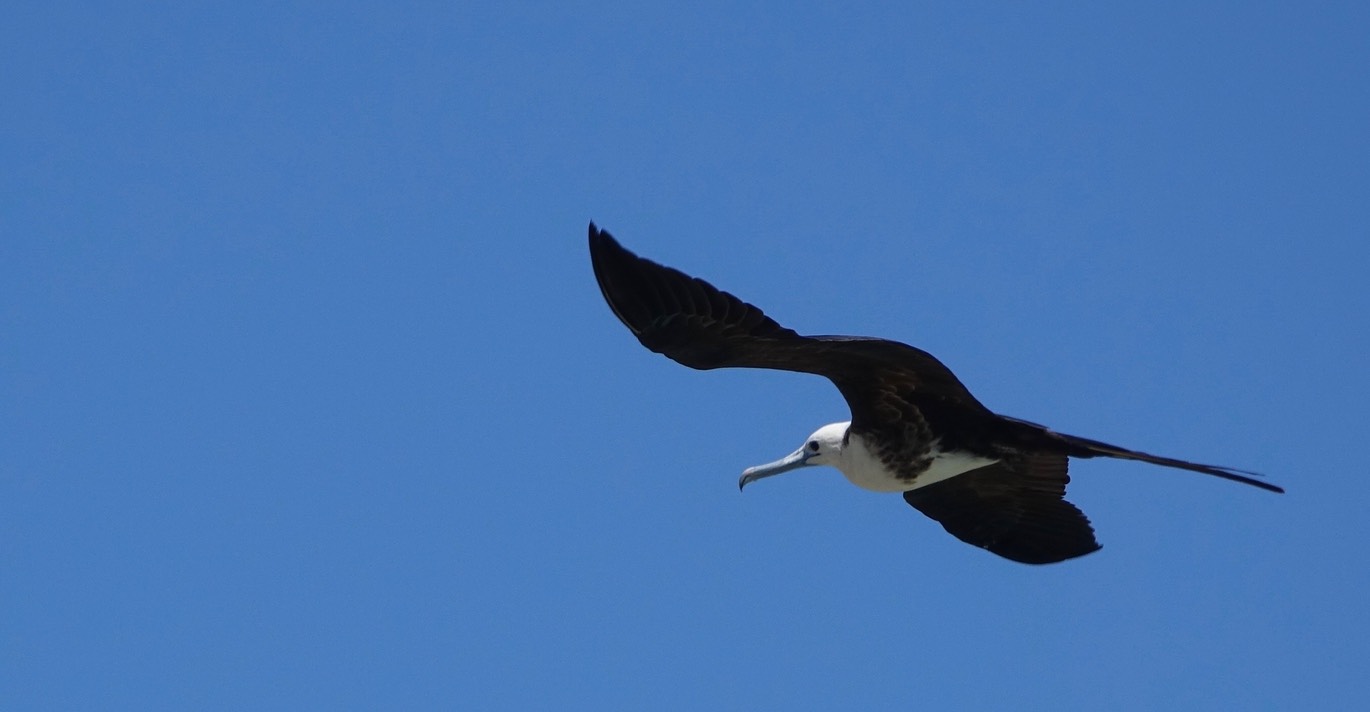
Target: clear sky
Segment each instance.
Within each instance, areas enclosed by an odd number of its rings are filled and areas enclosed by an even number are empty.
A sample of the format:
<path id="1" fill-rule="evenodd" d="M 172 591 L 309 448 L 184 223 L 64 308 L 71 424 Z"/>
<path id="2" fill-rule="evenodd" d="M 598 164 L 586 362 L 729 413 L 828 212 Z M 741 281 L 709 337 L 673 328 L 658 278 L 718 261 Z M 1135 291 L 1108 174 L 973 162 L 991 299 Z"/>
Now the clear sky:
<path id="1" fill-rule="evenodd" d="M 660 7 L 526 3 L 16 3 L 0 27 L 0 709 L 46 709 L 1015 709 L 1353 709 L 1370 695 L 1368 415 L 1370 336 L 1370 11 L 1364 3 L 947 3 L 940 7 L 824 8 L 757 2 Z M 1076 461 L 1070 497 L 1094 520 L 1103 551 L 1047 568 L 1017 565 L 956 541 L 897 497 L 860 491 L 831 470 L 807 470 L 736 491 L 740 470 L 791 452 L 816 426 L 848 417 L 837 391 L 820 378 L 773 372 L 695 372 L 643 350 L 603 304 L 589 267 L 584 228 L 592 218 L 637 252 L 712 280 L 801 332 L 883 335 L 933 351 L 993 410 L 1136 448 L 1261 471 L 1290 491 L 1281 496 L 1187 472 L 1113 461 Z"/>

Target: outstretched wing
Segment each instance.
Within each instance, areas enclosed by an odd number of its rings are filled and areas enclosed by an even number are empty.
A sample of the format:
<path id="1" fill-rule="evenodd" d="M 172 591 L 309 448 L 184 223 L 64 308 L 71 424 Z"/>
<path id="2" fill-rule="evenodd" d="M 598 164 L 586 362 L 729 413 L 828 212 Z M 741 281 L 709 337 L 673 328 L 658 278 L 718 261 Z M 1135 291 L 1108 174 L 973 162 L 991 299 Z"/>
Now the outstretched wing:
<path id="1" fill-rule="evenodd" d="M 782 368 L 783 359 L 773 346 L 803 340 L 793 331 L 781 326 L 757 308 L 699 279 L 640 257 L 621 246 L 610 234 L 590 223 L 589 242 L 593 269 L 602 294 L 613 312 L 645 347 L 691 368 L 708 369 L 732 366 Z"/>
<path id="2" fill-rule="evenodd" d="M 854 428 L 860 429 L 864 423 L 889 422 L 887 409 L 911 407 L 910 394 L 948 406 L 964 406 L 989 414 L 950 371 L 932 355 L 911 346 L 882 339 L 845 336 L 802 336 L 767 317 L 760 309 L 700 279 L 640 257 L 621 246 L 608 232 L 589 224 L 589 244 L 594 271 L 601 290 L 612 311 L 647 348 L 695 369 L 742 367 L 775 369 L 823 375 L 835 383 L 852 408 Z"/>
<path id="3" fill-rule="evenodd" d="M 1014 561 L 1031 564 L 1053 563 L 1088 554 L 1100 548 L 1088 519 L 1080 510 L 1063 498 L 1069 478 L 1067 471 L 1068 456 L 1056 454 L 1041 454 L 1012 458 L 903 493 L 907 502 L 924 514 L 940 523 L 952 535 L 963 541 Z"/>

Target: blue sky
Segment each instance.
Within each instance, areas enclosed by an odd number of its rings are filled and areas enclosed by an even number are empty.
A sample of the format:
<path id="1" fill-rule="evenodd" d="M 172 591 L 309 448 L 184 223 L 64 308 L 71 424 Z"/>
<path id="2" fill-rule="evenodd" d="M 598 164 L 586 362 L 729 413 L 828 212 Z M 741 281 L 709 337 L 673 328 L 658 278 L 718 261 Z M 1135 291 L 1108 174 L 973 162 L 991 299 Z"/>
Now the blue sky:
<path id="1" fill-rule="evenodd" d="M 951 4 L 921 7 L 799 8 L 787 3 L 696 3 L 687 7 L 513 3 L 51 3 L 11 6 L 0 31 L 0 647 L 0 705 L 5 709 L 1350 709 L 1370 695 L 1365 440 L 1370 260 L 1370 14 L 1358 3 Z M 584 231 L 592 218 L 639 253 L 712 280 L 801 332 L 885 335 L 933 351 L 994 410 L 1135 448 L 1262 471 L 1290 491 L 1283 497 L 1189 473 L 1119 462 L 1077 461 L 1070 495 L 1093 519 L 1104 550 L 1056 567 L 1019 566 L 957 542 L 894 496 L 858 491 L 832 470 L 801 472 L 737 492 L 740 470 L 790 452 L 816 426 L 847 417 L 840 396 L 822 379 L 772 372 L 693 372 L 642 349 L 604 306 L 589 270 Z"/>

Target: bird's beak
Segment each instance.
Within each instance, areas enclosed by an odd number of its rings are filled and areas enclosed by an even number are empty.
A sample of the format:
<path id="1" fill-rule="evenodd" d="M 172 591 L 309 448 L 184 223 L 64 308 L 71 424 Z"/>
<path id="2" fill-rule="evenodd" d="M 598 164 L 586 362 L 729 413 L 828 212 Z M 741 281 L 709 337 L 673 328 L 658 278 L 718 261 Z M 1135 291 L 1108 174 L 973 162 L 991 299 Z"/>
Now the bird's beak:
<path id="1" fill-rule="evenodd" d="M 811 454 L 802 447 L 793 453 L 779 460 L 770 463 L 749 468 L 744 471 L 739 481 L 739 490 L 743 489 L 746 485 L 756 480 L 781 474 L 807 465 Z"/>

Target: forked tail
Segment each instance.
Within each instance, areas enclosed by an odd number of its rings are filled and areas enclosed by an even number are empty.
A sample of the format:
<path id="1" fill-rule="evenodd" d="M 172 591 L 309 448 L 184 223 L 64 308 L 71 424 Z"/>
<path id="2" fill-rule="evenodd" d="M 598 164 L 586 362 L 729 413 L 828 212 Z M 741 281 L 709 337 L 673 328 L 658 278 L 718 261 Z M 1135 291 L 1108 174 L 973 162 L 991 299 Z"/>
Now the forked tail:
<path id="1" fill-rule="evenodd" d="M 1102 442 L 1080 437 L 1051 432 L 1052 435 L 1069 444 L 1072 448 L 1069 454 L 1076 457 L 1089 457 L 1100 456 L 1139 461 L 1174 468 L 1198 472 L 1257 487 L 1271 492 L 1284 493 L 1283 488 L 1257 478 L 1262 477 L 1259 473 L 1227 467 L 1198 463 L 1131 450 Z"/>
<path id="2" fill-rule="evenodd" d="M 1030 427 L 1037 431 L 1036 435 L 1043 436 L 1060 445 L 1065 445 L 1064 451 L 1070 456 L 1082 458 L 1107 457 L 1145 462 L 1162 466 L 1197 472 L 1245 484 L 1276 493 L 1285 493 L 1283 488 L 1260 479 L 1259 473 L 1228 467 L 1198 463 L 1132 450 L 1096 440 L 1060 433 L 1030 422 L 1011 418 L 1006 418 Z"/>

